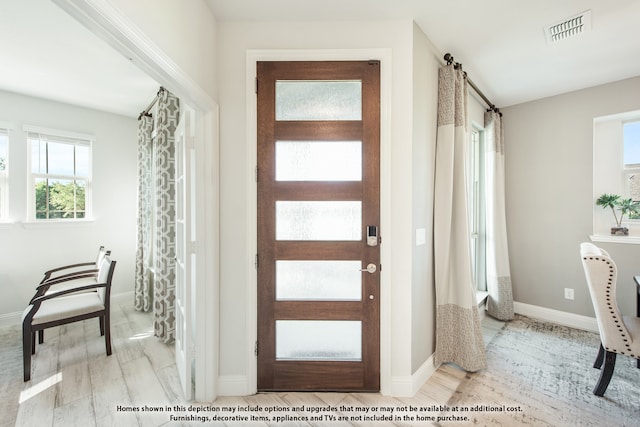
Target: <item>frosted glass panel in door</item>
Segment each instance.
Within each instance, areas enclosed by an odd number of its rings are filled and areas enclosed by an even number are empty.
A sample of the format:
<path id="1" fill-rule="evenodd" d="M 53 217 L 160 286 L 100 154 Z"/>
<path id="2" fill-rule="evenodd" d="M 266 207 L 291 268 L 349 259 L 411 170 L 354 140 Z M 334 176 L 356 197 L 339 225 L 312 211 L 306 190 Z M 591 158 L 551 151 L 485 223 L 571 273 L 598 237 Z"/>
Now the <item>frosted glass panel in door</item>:
<path id="1" fill-rule="evenodd" d="M 362 210 L 362 201 L 276 201 L 276 240 L 339 241 L 358 241 L 362 239 Z"/>
<path id="2" fill-rule="evenodd" d="M 290 261 L 278 260 L 276 264 L 276 300 L 317 300 L 321 301 L 334 300 L 361 300 L 361 284 L 362 274 L 360 270 L 362 261 Z"/>
<path id="3" fill-rule="evenodd" d="M 362 120 L 362 81 L 276 81 L 275 87 L 276 91 L 276 108 L 275 115 L 277 121 L 307 121 L 330 120 Z"/>
<path id="4" fill-rule="evenodd" d="M 275 146 L 276 162 L 276 181 L 362 181 L 362 142 L 355 141 L 277 141 Z"/>
<path id="5" fill-rule="evenodd" d="M 360 361 L 362 357 L 362 328 L 361 321 L 331 321 L 297 320 L 276 320 L 276 360 L 323 360 Z"/>

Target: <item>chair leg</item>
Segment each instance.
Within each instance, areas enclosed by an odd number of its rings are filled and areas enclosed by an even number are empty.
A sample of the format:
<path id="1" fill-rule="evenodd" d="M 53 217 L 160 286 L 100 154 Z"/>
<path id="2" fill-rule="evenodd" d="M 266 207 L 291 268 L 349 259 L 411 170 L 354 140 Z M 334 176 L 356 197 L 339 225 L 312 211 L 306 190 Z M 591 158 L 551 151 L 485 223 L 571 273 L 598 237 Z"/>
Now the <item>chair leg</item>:
<path id="1" fill-rule="evenodd" d="M 38 338 L 39 336 L 38 342 L 39 344 L 43 344 L 44 340 L 44 330 L 40 330 L 39 332 L 38 330 Z"/>
<path id="2" fill-rule="evenodd" d="M 23 366 L 24 382 L 30 381 L 31 369 L 32 342 L 34 337 L 32 332 L 23 325 Z"/>
<path id="3" fill-rule="evenodd" d="M 604 358 L 604 366 L 602 370 L 601 369 L 601 374 L 594 390 L 593 393 L 598 396 L 603 396 L 608 386 L 614 371 L 615 364 L 616 358 L 616 353 L 608 351 L 606 350 Z"/>
<path id="4" fill-rule="evenodd" d="M 605 352 L 604 348 L 601 343 L 600 345 L 597 357 L 594 363 L 593 367 L 597 369 L 600 369 L 604 360 L 604 356 Z"/>
<path id="5" fill-rule="evenodd" d="M 101 317 L 101 324 L 103 324 L 104 328 L 105 343 L 107 356 L 111 355 L 112 353 L 111 341 L 110 330 L 110 322 L 109 315 L 108 313 L 104 315 L 106 316 Z"/>
<path id="6" fill-rule="evenodd" d="M 105 328 L 104 321 L 104 317 L 99 317 L 100 333 L 101 336 L 104 336 L 105 334 Z"/>
<path id="7" fill-rule="evenodd" d="M 31 335 L 31 353 L 32 355 L 35 354 L 36 348 L 36 332 L 32 332 Z"/>

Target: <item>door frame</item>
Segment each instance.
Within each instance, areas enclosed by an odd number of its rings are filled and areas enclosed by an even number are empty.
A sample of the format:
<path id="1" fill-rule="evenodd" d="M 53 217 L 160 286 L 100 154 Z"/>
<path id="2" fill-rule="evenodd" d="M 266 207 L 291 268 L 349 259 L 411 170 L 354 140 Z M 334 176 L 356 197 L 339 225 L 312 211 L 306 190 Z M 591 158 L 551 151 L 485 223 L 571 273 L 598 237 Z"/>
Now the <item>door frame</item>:
<path id="1" fill-rule="evenodd" d="M 195 401 L 214 401 L 217 395 L 219 349 L 218 345 L 219 327 L 219 160 L 219 108 L 217 103 L 161 49 L 147 38 L 144 33 L 116 8 L 108 2 L 92 0 L 51 0 L 73 18 L 108 43 L 117 51 L 130 60 L 144 72 L 167 87 L 185 103 L 191 106 L 195 113 L 195 145 L 197 153 L 195 168 L 196 204 L 195 202 L 197 238 L 195 250 L 200 261 L 196 263 L 196 289 L 192 290 L 195 310 L 191 315 L 195 330 L 195 339 L 198 344 L 193 350 L 195 354 Z"/>
<path id="2" fill-rule="evenodd" d="M 257 198 L 257 183 L 255 177 L 257 162 L 257 96 L 255 90 L 257 61 L 285 61 L 380 60 L 380 233 L 382 240 L 380 247 L 380 260 L 382 267 L 380 274 L 380 393 L 391 394 L 392 383 L 391 370 L 391 228 L 390 214 L 391 204 L 391 115 L 390 111 L 391 99 L 391 49 L 322 49 L 320 50 L 248 50 L 246 57 L 246 115 L 247 137 L 246 143 L 247 209 L 247 272 L 245 311 L 246 315 L 246 349 L 254 349 L 258 338 L 257 323 L 257 289 L 258 277 L 254 262 L 257 251 L 257 221 L 258 217 Z M 247 352 L 246 367 L 248 393 L 257 393 L 257 358 L 253 352 Z"/>

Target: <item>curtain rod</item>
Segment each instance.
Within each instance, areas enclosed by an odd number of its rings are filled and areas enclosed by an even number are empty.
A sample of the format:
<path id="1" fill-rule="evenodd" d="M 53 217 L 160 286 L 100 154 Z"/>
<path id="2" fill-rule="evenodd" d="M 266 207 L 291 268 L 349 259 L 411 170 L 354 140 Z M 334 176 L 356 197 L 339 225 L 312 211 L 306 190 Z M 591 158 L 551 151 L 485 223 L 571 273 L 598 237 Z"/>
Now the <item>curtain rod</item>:
<path id="1" fill-rule="evenodd" d="M 138 117 L 138 121 L 139 120 L 144 116 L 151 117 L 150 111 L 153 107 L 157 101 L 159 97 L 165 89 L 161 86 L 158 91 L 156 95 L 147 108 L 140 113 Z"/>
<path id="2" fill-rule="evenodd" d="M 467 80 L 469 84 L 475 91 L 484 101 L 489 107 L 486 111 L 494 111 L 502 116 L 502 114 L 499 110 L 479 89 L 468 76 L 466 72 L 464 72 L 464 75 Z M 462 68 L 462 64 L 455 62 L 453 56 L 449 53 L 444 54 L 444 59 L 448 65 L 453 64 L 455 69 Z"/>

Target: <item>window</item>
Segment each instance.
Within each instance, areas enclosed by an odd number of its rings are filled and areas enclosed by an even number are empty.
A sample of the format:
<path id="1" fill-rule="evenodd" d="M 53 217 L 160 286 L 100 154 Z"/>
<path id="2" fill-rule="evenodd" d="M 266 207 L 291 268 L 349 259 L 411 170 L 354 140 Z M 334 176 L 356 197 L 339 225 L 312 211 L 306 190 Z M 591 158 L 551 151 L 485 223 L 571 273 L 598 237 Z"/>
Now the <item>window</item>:
<path id="1" fill-rule="evenodd" d="M 29 196 L 29 203 L 28 210 L 30 219 L 40 220 L 81 219 L 89 218 L 91 214 L 90 204 L 91 198 L 91 151 L 93 137 L 61 131 L 45 130 L 25 127 L 29 147 L 31 171 L 28 188 Z"/>
<path id="2" fill-rule="evenodd" d="M 625 185 L 624 198 L 630 198 L 634 201 L 640 201 L 640 121 L 624 122 L 623 125 L 623 177 Z M 640 219 L 640 213 L 629 214 L 629 219 L 634 220 Z"/>
<path id="3" fill-rule="evenodd" d="M 615 219 L 610 209 L 604 209 L 594 203 L 603 194 L 614 194 L 622 197 L 640 201 L 640 110 L 594 118 L 593 137 L 593 229 L 592 241 L 612 241 L 628 243 L 640 243 L 640 215 L 625 216 L 622 225 L 628 228 L 630 235 L 621 237 L 611 236 L 611 228 L 616 225 Z"/>
<path id="4" fill-rule="evenodd" d="M 6 220 L 8 217 L 8 173 L 9 151 L 9 136 L 8 129 L 4 127 L 0 127 L 0 221 Z"/>
<path id="5" fill-rule="evenodd" d="M 470 134 L 469 165 L 469 206 L 470 218 L 471 250 L 472 271 L 477 290 L 486 292 L 485 250 L 485 227 L 484 184 L 484 153 L 483 132 L 476 128 L 473 128 Z"/>

